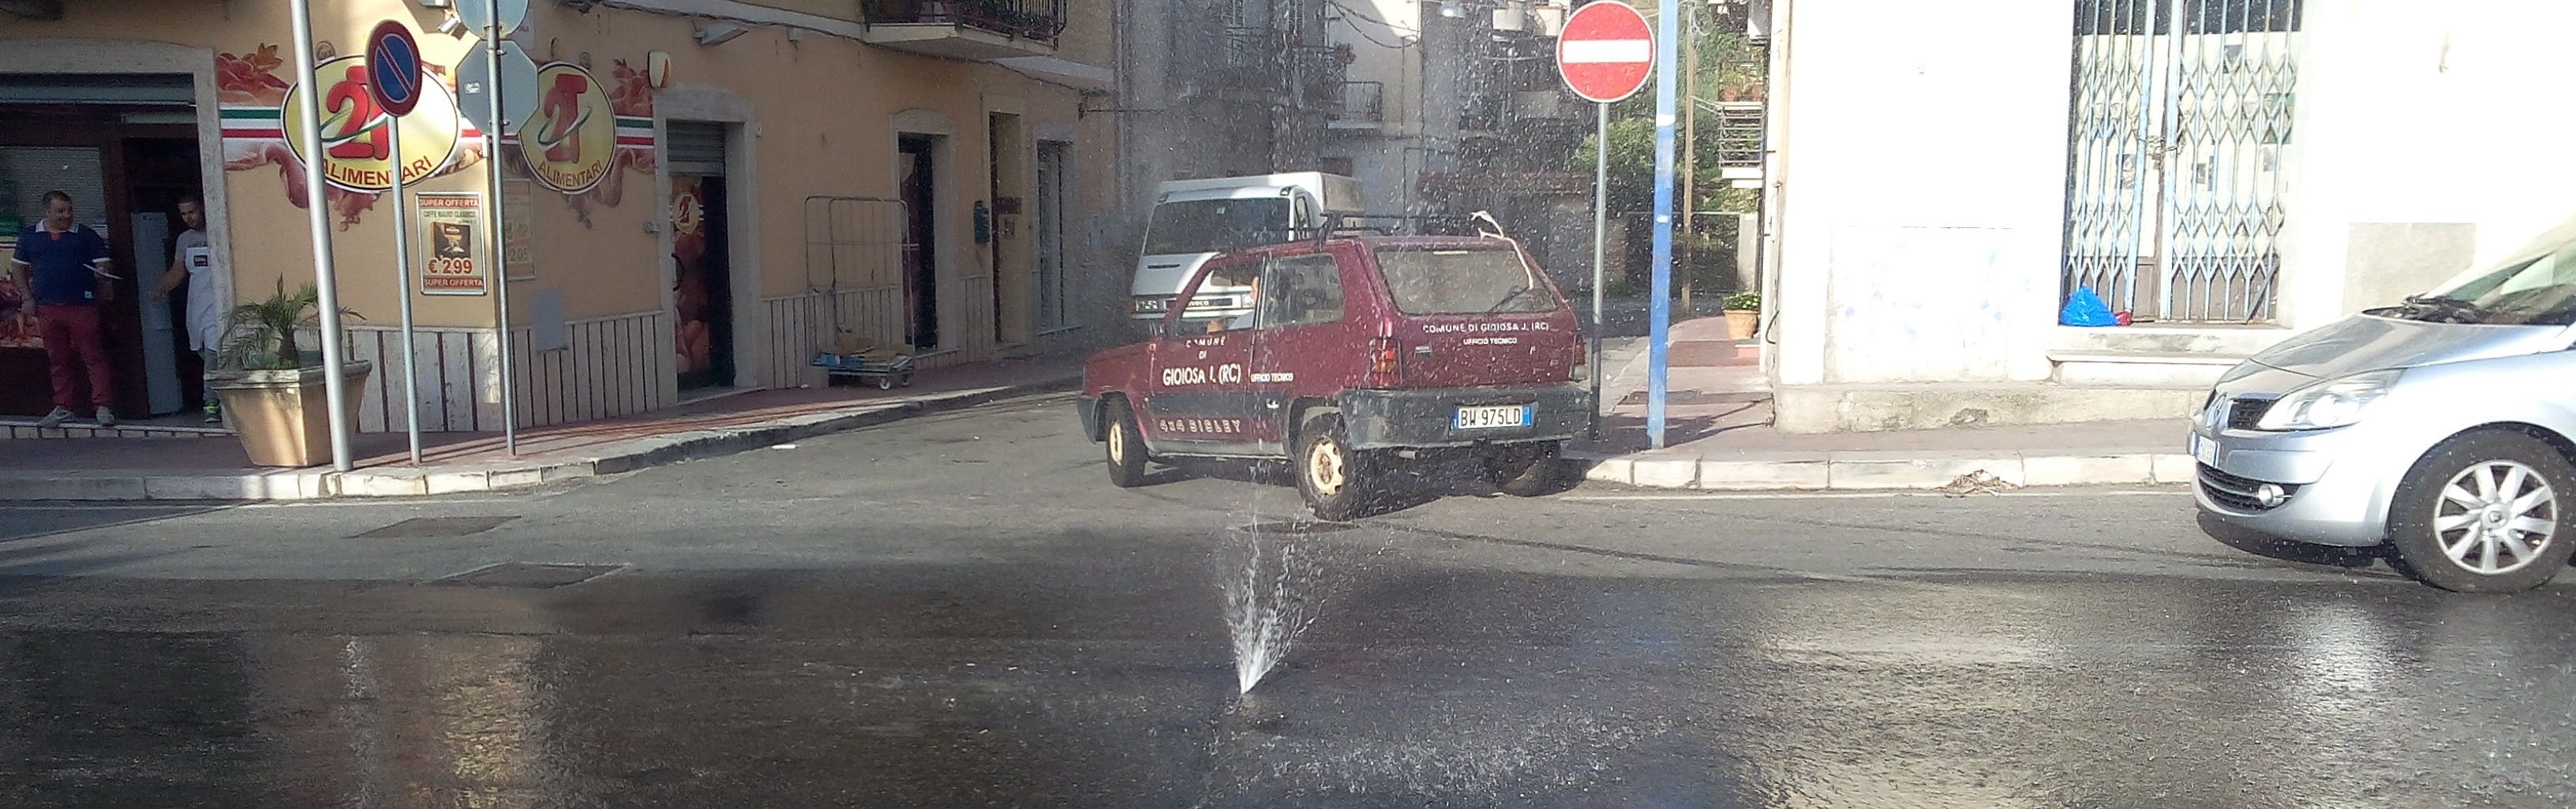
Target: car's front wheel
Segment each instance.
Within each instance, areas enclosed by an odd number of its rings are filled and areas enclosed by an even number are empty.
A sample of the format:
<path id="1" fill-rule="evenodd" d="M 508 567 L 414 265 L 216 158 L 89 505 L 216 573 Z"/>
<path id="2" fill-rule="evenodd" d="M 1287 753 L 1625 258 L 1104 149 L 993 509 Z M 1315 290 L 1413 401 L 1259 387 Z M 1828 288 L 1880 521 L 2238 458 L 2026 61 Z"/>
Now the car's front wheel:
<path id="1" fill-rule="evenodd" d="M 2424 582 L 2443 589 L 2462 592 L 2513 592 L 2539 587 L 2564 568 L 2576 544 L 2576 516 L 2568 508 L 2576 502 L 2576 470 L 2549 444 L 2525 434 L 2488 430 L 2456 437 L 2437 446 L 2413 467 L 2399 485 L 2391 505 L 2390 542 L 2403 568 Z"/>
<path id="2" fill-rule="evenodd" d="M 1331 521 L 1349 520 L 1363 515 L 1374 500 L 1374 491 L 1379 482 L 1373 456 L 1348 446 L 1338 415 L 1323 415 L 1312 419 L 1299 431 L 1293 457 L 1299 491 L 1318 518 Z"/>
<path id="3" fill-rule="evenodd" d="M 1106 463 L 1113 485 L 1123 488 L 1132 488 L 1145 484 L 1148 452 L 1138 429 L 1136 418 L 1123 400 L 1113 400 L 1104 409 L 1106 449 Z"/>

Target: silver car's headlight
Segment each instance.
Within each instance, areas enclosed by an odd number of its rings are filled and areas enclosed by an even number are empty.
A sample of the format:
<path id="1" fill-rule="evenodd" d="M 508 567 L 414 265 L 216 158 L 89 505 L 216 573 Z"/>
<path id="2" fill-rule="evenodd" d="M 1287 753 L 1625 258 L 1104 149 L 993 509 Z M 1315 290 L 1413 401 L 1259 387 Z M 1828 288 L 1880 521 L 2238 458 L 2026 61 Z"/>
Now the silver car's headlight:
<path id="1" fill-rule="evenodd" d="M 2402 371 L 2393 369 L 2361 373 L 2317 383 L 2299 389 L 2278 399 L 2256 424 L 2256 429 L 2278 431 L 2324 429 L 2346 426 L 2357 422 L 2369 404 L 2386 395 L 2399 380 Z"/>

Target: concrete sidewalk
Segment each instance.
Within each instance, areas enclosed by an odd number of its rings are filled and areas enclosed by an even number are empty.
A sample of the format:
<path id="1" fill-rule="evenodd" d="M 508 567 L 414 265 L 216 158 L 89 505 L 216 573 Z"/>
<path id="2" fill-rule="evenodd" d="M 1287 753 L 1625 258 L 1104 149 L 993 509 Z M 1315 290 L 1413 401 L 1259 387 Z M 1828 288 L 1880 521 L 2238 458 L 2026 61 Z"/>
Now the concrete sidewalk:
<path id="1" fill-rule="evenodd" d="M 719 396 L 641 416 L 523 429 L 519 435 L 520 454 L 510 456 L 499 433 L 425 433 L 422 466 L 411 466 L 403 433 L 372 433 L 355 436 L 356 469 L 340 474 L 325 467 L 280 470 L 250 467 L 239 442 L 227 435 L 199 438 L 101 438 L 0 440 L 0 500 L 111 500 L 252 501 L 455 494 L 520 489 L 731 453 L 1024 395 L 1075 389 L 1081 380 L 1079 357 L 993 362 L 921 373 L 916 387 L 886 392 L 860 386 L 766 390 Z"/>
<path id="2" fill-rule="evenodd" d="M 1610 402 L 1600 438 L 1568 446 L 1568 458 L 1584 465 L 1589 480 L 1652 488 L 1715 490 L 1846 490 L 1945 489 L 1964 492 L 2023 486 L 2165 484 L 2192 482 L 2197 468 L 2187 452 L 2188 423 L 2182 420 L 1956 428 L 1879 433 L 1787 434 L 1772 427 L 1772 401 L 1758 362 L 1760 341 L 1728 339 L 1722 318 L 1702 318 L 1673 324 L 1666 413 L 1666 448 L 1649 450 L 1644 422 L 1646 371 L 1643 340 L 1605 351 L 1604 399 Z"/>

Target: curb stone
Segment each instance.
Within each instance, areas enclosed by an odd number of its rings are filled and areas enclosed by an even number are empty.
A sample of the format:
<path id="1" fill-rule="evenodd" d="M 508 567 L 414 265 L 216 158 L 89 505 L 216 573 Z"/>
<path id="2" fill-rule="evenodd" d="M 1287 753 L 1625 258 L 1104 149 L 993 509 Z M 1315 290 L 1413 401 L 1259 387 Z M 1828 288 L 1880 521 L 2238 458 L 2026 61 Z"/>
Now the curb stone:
<path id="1" fill-rule="evenodd" d="M 1647 488 L 1724 491 L 1877 491 L 1935 489 L 1952 483 L 1961 476 L 1983 471 L 2015 486 L 2155 485 L 2191 483 L 2196 477 L 2196 463 L 2188 454 L 2121 448 L 2023 453 L 1990 451 L 1859 451 L 1696 456 L 1568 452 L 1565 459 L 1582 467 L 1586 480 Z"/>
<path id="2" fill-rule="evenodd" d="M 623 442 L 622 450 L 596 456 L 532 462 L 491 461 L 466 468 L 332 471 L 300 470 L 195 475 L 137 471 L 0 473 L 0 500 L 159 501 L 283 501 L 341 498 L 409 497 L 508 491 L 634 471 L 681 462 L 719 457 L 813 437 L 886 424 L 1022 396 L 1079 389 L 1079 372 L 1033 382 L 847 411 L 791 417 L 739 428 L 703 430 L 645 436 Z"/>

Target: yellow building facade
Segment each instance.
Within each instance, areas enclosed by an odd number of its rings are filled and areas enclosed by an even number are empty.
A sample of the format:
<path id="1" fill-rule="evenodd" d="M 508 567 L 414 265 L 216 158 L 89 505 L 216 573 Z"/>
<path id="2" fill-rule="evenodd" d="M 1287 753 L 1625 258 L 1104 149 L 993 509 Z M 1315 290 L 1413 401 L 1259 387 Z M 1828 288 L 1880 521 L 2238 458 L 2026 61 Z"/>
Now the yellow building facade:
<path id="1" fill-rule="evenodd" d="M 108 234 L 129 288 L 108 305 L 120 411 L 130 419 L 192 407 L 198 368 L 172 313 L 183 305 L 148 293 L 169 260 L 178 198 L 202 192 L 224 303 L 255 300 L 314 278 L 295 105 L 301 93 L 320 90 L 332 243 L 351 356 L 376 362 L 362 395 L 360 430 L 402 429 L 397 296 L 413 298 L 424 430 L 495 430 L 501 425 L 504 358 L 496 297 L 506 283 L 518 425 L 535 426 L 648 412 L 724 391 L 822 384 L 812 355 L 851 339 L 914 345 L 925 370 L 1083 344 L 1114 318 L 1127 276 L 1103 238 L 1118 197 L 1114 124 L 1082 106 L 1111 88 L 1109 0 L 878 0 L 874 2 L 673 0 L 529 3 L 498 61 L 450 2 L 314 2 L 318 81 L 296 77 L 290 4 L 173 0 L 73 0 L 0 9 L 0 231 L 35 223 L 47 190 L 71 191 L 83 221 Z M 366 33 L 388 19 L 412 32 L 428 66 L 418 107 L 396 120 L 367 100 Z M 12 310 L 0 325 L 0 413 L 43 413 L 44 360 L 31 315 Z M 390 178 L 403 169 L 414 245 L 410 285 L 398 283 Z M 500 87 L 505 125 L 497 159 L 486 153 L 487 87 Z"/>

